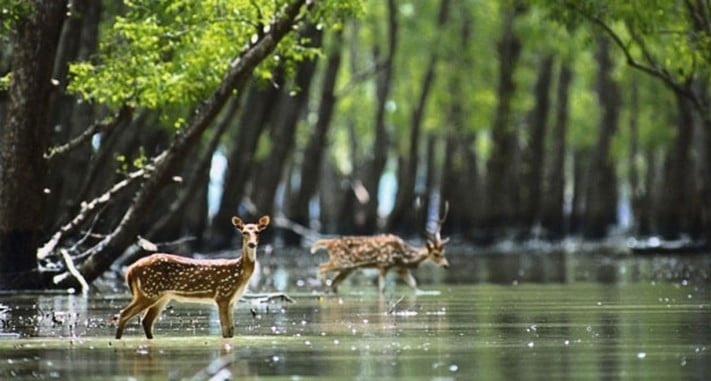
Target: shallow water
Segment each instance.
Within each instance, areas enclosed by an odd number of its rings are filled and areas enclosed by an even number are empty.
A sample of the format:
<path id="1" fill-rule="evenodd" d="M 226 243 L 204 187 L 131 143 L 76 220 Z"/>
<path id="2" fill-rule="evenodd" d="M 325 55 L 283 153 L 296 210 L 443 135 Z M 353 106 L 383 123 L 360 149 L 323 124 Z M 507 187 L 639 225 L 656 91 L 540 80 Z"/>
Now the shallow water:
<path id="1" fill-rule="evenodd" d="M 708 379 L 711 372 L 711 293 L 708 288 L 711 257 L 644 257 L 592 254 L 544 254 L 466 255 L 450 255 L 453 268 L 447 271 L 428 266 L 414 272 L 425 292 L 416 294 L 394 278 L 389 278 L 386 296 L 378 296 L 371 273 L 359 272 L 343 285 L 338 295 L 319 293 L 312 268 L 321 258 L 312 257 L 264 258 L 260 291 L 285 290 L 296 302 L 240 303 L 235 310 L 236 338 L 222 340 L 216 310 L 208 305 L 173 303 L 156 325 L 154 341 L 145 339 L 136 318 L 128 324 L 123 339 L 115 340 L 110 318 L 128 303 L 127 291 L 97 293 L 85 298 L 73 295 L 0 295 L 0 304 L 7 306 L 0 313 L 0 378 L 53 379 L 224 379 L 247 378 L 440 379 Z"/>

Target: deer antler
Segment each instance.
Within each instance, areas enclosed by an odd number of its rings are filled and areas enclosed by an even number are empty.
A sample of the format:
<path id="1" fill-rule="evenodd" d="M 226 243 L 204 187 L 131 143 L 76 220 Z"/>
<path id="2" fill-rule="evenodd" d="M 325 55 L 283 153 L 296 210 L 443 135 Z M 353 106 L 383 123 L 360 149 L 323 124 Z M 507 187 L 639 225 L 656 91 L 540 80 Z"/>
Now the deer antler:
<path id="1" fill-rule="evenodd" d="M 450 238 L 447 238 L 443 240 L 441 238 L 441 230 L 444 223 L 445 222 L 448 215 L 449 209 L 449 202 L 445 200 L 444 205 L 444 213 L 438 218 L 437 225 L 434 236 L 435 240 L 444 244 L 448 242 Z"/>

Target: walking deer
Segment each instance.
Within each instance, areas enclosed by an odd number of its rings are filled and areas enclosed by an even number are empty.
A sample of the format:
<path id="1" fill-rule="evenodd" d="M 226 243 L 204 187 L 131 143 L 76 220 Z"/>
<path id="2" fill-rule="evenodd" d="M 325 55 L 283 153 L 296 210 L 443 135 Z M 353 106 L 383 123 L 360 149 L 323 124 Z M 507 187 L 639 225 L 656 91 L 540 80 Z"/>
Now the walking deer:
<path id="1" fill-rule="evenodd" d="M 218 309 L 223 338 L 230 338 L 234 335 L 233 312 L 234 303 L 242 297 L 255 268 L 257 247 L 260 232 L 266 229 L 270 221 L 269 216 L 262 216 L 257 223 L 245 223 L 238 217 L 232 217 L 232 223 L 242 234 L 242 256 L 234 259 L 217 259 L 213 260 L 195 259 L 163 253 L 158 253 L 138 260 L 127 269 L 126 278 L 133 298 L 129 305 L 120 312 L 115 339 L 120 339 L 127 321 L 141 312 L 146 311 L 141 320 L 146 337 L 152 339 L 152 331 L 154 323 L 167 303 L 174 299 L 181 301 L 215 303 Z"/>
<path id="2" fill-rule="evenodd" d="M 385 277 L 389 270 L 395 268 L 399 274 L 410 287 L 417 290 L 417 283 L 410 270 L 418 267 L 424 260 L 429 260 L 444 268 L 448 268 L 449 264 L 444 255 L 445 250 L 444 246 L 449 239 L 442 239 L 440 232 L 448 211 L 448 204 L 445 204 L 444 216 L 438 220 L 435 234 L 426 234 L 426 242 L 424 247 L 413 247 L 396 235 L 389 234 L 370 236 L 349 236 L 337 238 L 317 240 L 311 247 L 312 254 L 323 248 L 329 253 L 329 261 L 320 265 L 319 270 L 321 277 L 330 272 L 336 272 L 335 276 L 331 281 L 331 288 L 335 293 L 341 282 L 354 271 L 361 268 L 378 268 L 378 286 L 380 293 L 384 293 Z"/>

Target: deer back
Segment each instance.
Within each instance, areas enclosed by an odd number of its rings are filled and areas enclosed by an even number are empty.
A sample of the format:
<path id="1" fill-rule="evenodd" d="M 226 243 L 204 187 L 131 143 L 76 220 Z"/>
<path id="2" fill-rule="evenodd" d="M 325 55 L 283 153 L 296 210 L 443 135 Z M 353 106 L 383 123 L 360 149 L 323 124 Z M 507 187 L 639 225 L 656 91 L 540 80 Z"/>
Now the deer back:
<path id="1" fill-rule="evenodd" d="M 364 267 L 389 267 L 404 263 L 419 254 L 418 250 L 411 247 L 400 238 L 394 235 L 387 234 L 372 236 L 349 236 L 331 239 L 319 240 L 312 247 L 312 252 L 321 249 L 327 249 L 330 260 L 321 268 L 327 271 Z"/>
<path id="2" fill-rule="evenodd" d="M 179 297 L 200 298 L 213 299 L 217 297 L 228 297 L 236 292 L 242 284 L 241 279 L 249 277 L 254 269 L 253 263 L 243 262 L 241 258 L 225 260 L 200 260 L 168 254 L 154 254 L 136 262 L 127 272 L 126 277 L 133 293 L 139 292 L 152 299 L 168 295 Z"/>

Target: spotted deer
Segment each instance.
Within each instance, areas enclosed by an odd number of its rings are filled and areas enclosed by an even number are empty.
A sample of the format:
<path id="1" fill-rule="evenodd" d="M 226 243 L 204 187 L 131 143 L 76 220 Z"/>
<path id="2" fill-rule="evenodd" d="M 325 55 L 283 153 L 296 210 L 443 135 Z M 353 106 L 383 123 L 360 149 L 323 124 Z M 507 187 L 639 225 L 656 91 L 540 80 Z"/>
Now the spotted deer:
<path id="1" fill-rule="evenodd" d="M 321 249 L 327 250 L 329 257 L 328 262 L 321 264 L 318 271 L 323 278 L 326 273 L 333 272 L 337 273 L 331 281 L 331 289 L 336 292 L 339 285 L 354 271 L 361 268 L 378 268 L 378 286 L 380 293 L 384 293 L 385 277 L 389 270 L 394 268 L 409 286 L 417 291 L 417 283 L 410 270 L 417 268 L 424 260 L 429 260 L 444 268 L 448 268 L 449 264 L 444 255 L 445 250 L 444 246 L 449 239 L 442 239 L 440 232 L 448 211 L 448 204 L 445 204 L 444 216 L 438 220 L 435 234 L 426 234 L 426 242 L 424 247 L 413 247 L 396 235 L 388 234 L 369 236 L 348 236 L 337 238 L 317 240 L 311 247 L 312 254 Z"/>
<path id="2" fill-rule="evenodd" d="M 126 280 L 132 294 L 133 299 L 125 309 L 121 310 L 117 325 L 116 339 L 120 339 L 127 321 L 141 312 L 146 311 L 141 320 L 146 337 L 152 339 L 153 325 L 167 303 L 174 299 L 181 301 L 215 303 L 218 309 L 223 338 L 230 338 L 234 335 L 233 312 L 234 303 L 242 297 L 255 268 L 257 247 L 260 232 L 266 229 L 270 221 L 269 216 L 262 216 L 257 223 L 245 223 L 238 217 L 232 217 L 232 223 L 242 234 L 242 255 L 234 259 L 195 259 L 163 253 L 154 254 L 137 261 L 129 267 L 126 273 Z"/>

